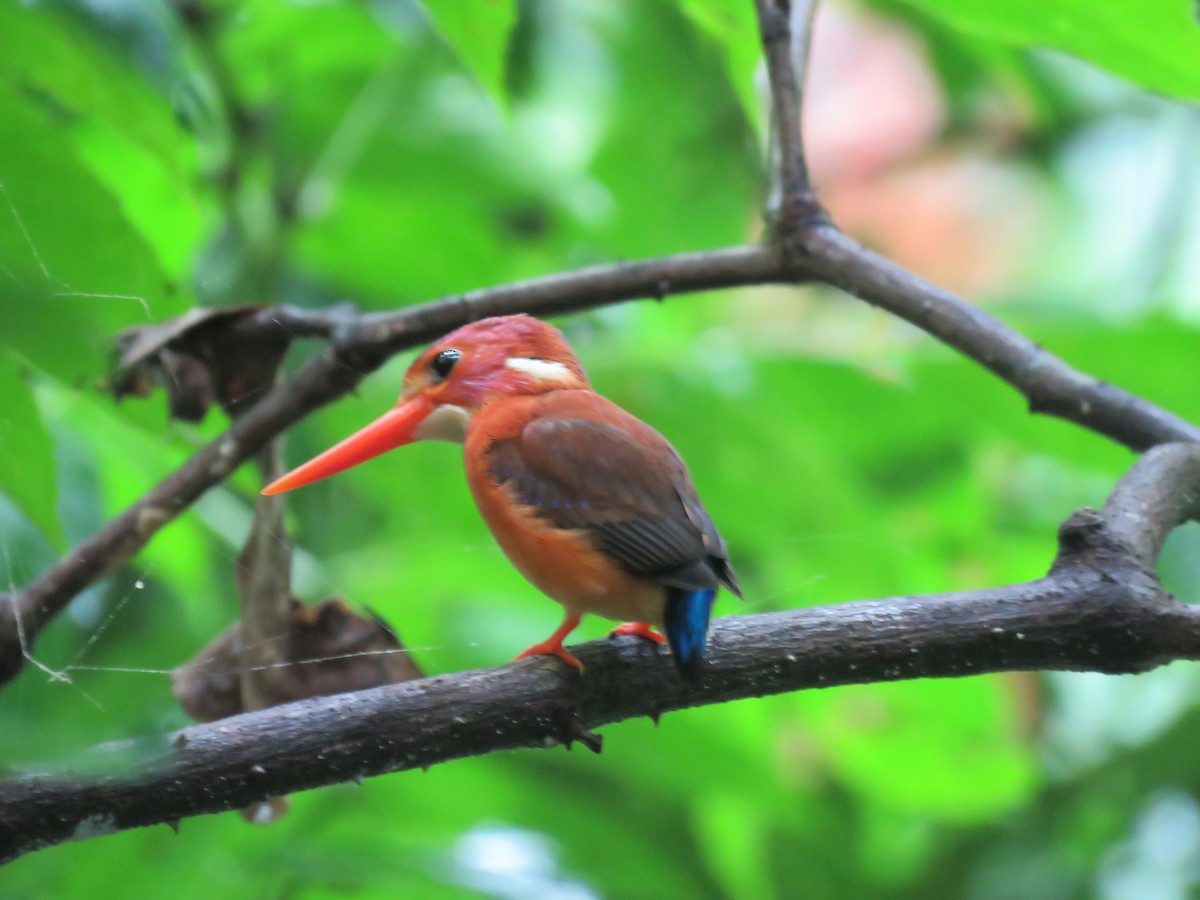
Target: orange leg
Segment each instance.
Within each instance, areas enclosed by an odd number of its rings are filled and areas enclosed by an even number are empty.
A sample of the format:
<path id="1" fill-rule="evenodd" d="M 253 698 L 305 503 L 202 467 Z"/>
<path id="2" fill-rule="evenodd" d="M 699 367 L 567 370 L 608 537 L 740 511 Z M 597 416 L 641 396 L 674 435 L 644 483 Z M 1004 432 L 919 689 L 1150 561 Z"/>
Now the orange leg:
<path id="1" fill-rule="evenodd" d="M 650 624 L 642 622 L 629 622 L 618 626 L 610 632 L 610 636 L 617 635 L 632 635 L 644 638 L 661 645 L 667 643 L 666 637 L 654 630 Z"/>
<path id="2" fill-rule="evenodd" d="M 538 655 L 552 655 L 561 659 L 569 665 L 575 668 L 582 674 L 585 668 L 582 662 L 563 647 L 563 641 L 578 625 L 580 621 L 580 615 L 567 614 L 560 626 L 549 638 L 544 641 L 533 645 L 518 655 L 517 660 Z"/>

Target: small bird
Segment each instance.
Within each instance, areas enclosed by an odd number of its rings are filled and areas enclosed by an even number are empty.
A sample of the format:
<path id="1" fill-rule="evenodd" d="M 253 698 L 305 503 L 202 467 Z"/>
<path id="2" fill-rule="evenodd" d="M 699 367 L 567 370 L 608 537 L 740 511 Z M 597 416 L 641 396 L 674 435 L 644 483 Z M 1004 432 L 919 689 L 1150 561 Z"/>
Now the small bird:
<path id="1" fill-rule="evenodd" d="M 553 654 L 582 672 L 583 664 L 562 646 L 585 612 L 628 622 L 614 630 L 663 643 L 662 628 L 680 672 L 692 681 L 698 677 L 706 647 L 711 610 L 719 584 L 742 596 L 723 541 L 698 497 L 683 460 L 662 435 L 593 390 L 576 355 L 556 328 L 524 314 L 478 320 L 453 332 L 423 351 L 406 373 L 398 405 L 371 424 L 268 486 L 263 494 L 280 493 L 323 479 L 392 449 L 421 439 L 463 443 L 466 477 L 476 505 L 506 556 L 533 585 L 566 608 L 563 623 L 548 639 L 530 647 L 516 658 Z"/>

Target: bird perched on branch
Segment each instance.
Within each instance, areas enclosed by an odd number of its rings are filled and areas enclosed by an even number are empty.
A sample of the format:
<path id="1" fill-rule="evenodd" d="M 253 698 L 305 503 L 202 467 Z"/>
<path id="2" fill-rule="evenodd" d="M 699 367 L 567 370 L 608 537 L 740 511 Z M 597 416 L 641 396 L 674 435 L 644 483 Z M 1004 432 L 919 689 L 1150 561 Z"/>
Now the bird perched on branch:
<path id="1" fill-rule="evenodd" d="M 527 315 L 483 319 L 456 330 L 425 350 L 408 369 L 397 406 L 352 436 L 269 485 L 263 493 L 279 493 L 322 479 L 397 447 L 422 439 L 463 443 L 467 479 L 477 507 L 506 555 L 528 580 L 567 610 L 561 626 L 546 640 L 530 647 L 518 657 L 551 654 L 582 671 L 582 663 L 562 646 L 585 612 L 628 622 L 615 631 L 665 642 L 652 626 L 662 627 L 679 670 L 692 679 L 698 674 L 706 646 L 712 604 L 720 584 L 741 597 L 723 540 L 697 495 L 682 459 L 658 432 L 592 390 L 580 362 L 557 329 Z"/>

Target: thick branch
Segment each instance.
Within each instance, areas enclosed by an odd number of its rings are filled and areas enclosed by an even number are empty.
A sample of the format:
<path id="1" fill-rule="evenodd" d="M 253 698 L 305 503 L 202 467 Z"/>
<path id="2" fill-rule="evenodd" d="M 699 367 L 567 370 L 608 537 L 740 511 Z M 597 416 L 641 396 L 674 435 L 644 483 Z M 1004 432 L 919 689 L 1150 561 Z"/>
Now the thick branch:
<path id="1" fill-rule="evenodd" d="M 1062 669 L 1136 673 L 1172 659 L 1200 658 L 1200 611 L 1167 597 L 1147 567 L 1170 527 L 1199 513 L 1200 447 L 1170 444 L 1144 456 L 1118 484 L 1102 514 L 1081 509 L 1060 529 L 1060 552 L 1047 578 L 994 590 L 859 602 L 840 606 L 724 619 L 716 625 L 707 671 L 699 687 L 680 680 L 656 647 L 633 640 L 595 642 L 577 650 L 588 670 L 582 679 L 553 660 L 528 662 L 296 703 L 184 729 L 130 761 L 110 746 L 89 755 L 89 766 L 106 753 L 128 770 L 103 776 L 40 775 L 0 783 L 0 861 L 57 842 L 244 806 L 268 796 L 505 749 L 568 743 L 600 725 L 642 715 L 810 687 L 1021 669 Z"/>
<path id="2" fill-rule="evenodd" d="M 550 746 L 588 737 L 586 730 L 624 719 L 792 690 L 856 683 L 1034 669 L 1140 672 L 1173 659 L 1200 659 L 1200 611 L 1169 598 L 1129 547 L 1145 544 L 1178 512 L 1168 505 L 1148 505 L 1140 524 L 1082 509 L 1063 525 L 1060 554 L 1049 576 L 1036 581 L 990 590 L 856 602 L 839 606 L 725 618 L 716 623 L 703 681 L 696 687 L 679 678 L 657 647 L 633 638 L 594 642 L 575 649 L 588 670 L 582 678 L 555 660 L 536 660 L 273 707 L 166 735 L 155 747 L 107 747 L 87 754 L 90 768 L 108 752 L 115 764 L 109 775 L 44 774 L 0 782 L 0 861 L 54 843 L 245 806 L 270 796 L 512 748 Z M 1175 447 L 1155 458 L 1159 476 L 1168 477 L 1177 464 L 1195 469 L 1200 449 Z M 1139 466 L 1114 495 L 1118 499 L 1145 482 L 1147 471 Z"/>

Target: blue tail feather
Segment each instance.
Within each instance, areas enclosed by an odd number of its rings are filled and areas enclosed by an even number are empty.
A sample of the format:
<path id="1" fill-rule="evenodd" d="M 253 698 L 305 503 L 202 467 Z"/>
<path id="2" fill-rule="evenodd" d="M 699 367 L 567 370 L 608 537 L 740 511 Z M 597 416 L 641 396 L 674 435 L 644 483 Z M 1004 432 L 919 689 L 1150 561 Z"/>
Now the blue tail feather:
<path id="1" fill-rule="evenodd" d="M 710 615 L 716 593 L 714 589 L 687 589 L 668 587 L 664 620 L 664 629 L 678 669 L 688 678 L 694 680 L 698 677 L 707 643 Z"/>

